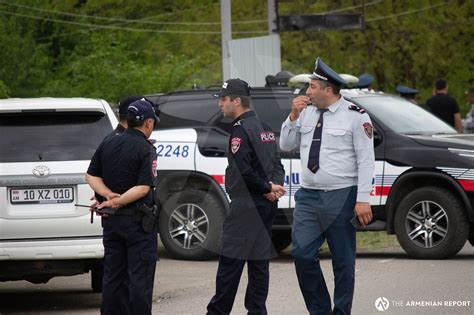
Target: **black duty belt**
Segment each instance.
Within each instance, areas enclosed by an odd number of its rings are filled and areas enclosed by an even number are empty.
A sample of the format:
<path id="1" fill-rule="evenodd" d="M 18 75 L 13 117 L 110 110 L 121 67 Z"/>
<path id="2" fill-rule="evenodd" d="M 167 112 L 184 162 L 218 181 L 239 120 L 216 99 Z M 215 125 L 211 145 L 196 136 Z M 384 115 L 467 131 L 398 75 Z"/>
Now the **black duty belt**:
<path id="1" fill-rule="evenodd" d="M 138 214 L 137 213 L 137 208 L 135 204 L 131 205 L 130 205 L 120 208 L 119 208 L 115 211 L 114 215 L 126 215 L 130 216 Z"/>

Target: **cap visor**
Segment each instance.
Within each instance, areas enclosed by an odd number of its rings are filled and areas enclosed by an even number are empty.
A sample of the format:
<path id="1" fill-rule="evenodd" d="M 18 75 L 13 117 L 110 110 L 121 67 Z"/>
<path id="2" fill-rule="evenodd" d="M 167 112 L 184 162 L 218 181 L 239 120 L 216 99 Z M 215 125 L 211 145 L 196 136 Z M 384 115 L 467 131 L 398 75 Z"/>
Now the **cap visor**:
<path id="1" fill-rule="evenodd" d="M 225 90 L 222 90 L 218 93 L 212 95 L 216 98 L 218 98 L 223 97 L 231 94 L 229 92 Z"/>

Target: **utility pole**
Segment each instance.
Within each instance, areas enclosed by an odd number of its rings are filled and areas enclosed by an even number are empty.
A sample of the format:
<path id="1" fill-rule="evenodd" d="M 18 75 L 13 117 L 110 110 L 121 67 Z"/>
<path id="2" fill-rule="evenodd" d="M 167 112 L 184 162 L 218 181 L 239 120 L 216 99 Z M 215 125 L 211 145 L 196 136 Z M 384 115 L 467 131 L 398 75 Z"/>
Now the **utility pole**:
<path id="1" fill-rule="evenodd" d="M 277 25 L 277 7 L 276 0 L 267 0 L 268 22 L 268 31 L 269 35 L 276 34 L 278 26 Z"/>
<path id="2" fill-rule="evenodd" d="M 230 55 L 229 43 L 232 39 L 231 18 L 231 0 L 220 0 L 221 10 L 221 33 L 222 55 L 223 82 L 230 79 L 231 72 Z"/>

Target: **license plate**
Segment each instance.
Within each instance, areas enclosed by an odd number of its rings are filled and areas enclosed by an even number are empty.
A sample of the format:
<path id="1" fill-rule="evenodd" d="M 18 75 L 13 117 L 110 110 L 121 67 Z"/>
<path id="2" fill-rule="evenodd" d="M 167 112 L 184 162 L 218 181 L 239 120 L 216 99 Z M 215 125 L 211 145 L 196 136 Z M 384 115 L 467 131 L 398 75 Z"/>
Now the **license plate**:
<path id="1" fill-rule="evenodd" d="M 59 187 L 57 188 L 34 188 L 14 189 L 10 189 L 10 200 L 11 204 L 32 204 L 55 203 L 70 203 L 74 201 L 73 187 Z"/>

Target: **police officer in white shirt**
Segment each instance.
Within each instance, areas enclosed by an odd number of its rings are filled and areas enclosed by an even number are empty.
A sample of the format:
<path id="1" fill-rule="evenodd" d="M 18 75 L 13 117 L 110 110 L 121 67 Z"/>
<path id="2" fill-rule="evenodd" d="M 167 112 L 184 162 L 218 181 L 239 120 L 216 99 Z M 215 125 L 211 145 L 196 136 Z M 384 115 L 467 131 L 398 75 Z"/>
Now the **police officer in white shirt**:
<path id="1" fill-rule="evenodd" d="M 296 97 L 293 101 L 291 114 L 282 125 L 280 143 L 281 150 L 289 151 L 300 148 L 302 175 L 302 188 L 297 191 L 294 197 L 296 202 L 292 234 L 293 253 L 298 280 L 309 314 L 350 314 L 354 290 L 356 243 L 356 234 L 355 219 L 363 226 L 368 225 L 373 218 L 369 200 L 374 169 L 373 129 L 369 115 L 362 109 L 344 99 L 340 94 L 340 88 L 347 83 L 318 57 L 306 95 Z M 319 264 L 318 251 L 326 239 L 332 255 L 332 262 L 335 279 L 334 308 L 331 307 L 330 296 Z"/>

